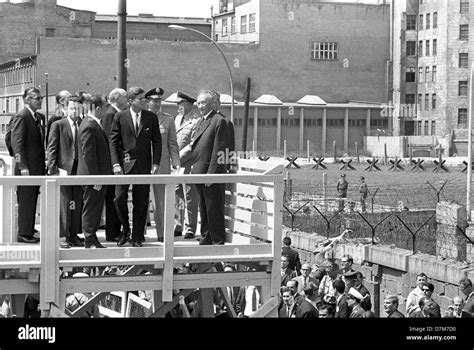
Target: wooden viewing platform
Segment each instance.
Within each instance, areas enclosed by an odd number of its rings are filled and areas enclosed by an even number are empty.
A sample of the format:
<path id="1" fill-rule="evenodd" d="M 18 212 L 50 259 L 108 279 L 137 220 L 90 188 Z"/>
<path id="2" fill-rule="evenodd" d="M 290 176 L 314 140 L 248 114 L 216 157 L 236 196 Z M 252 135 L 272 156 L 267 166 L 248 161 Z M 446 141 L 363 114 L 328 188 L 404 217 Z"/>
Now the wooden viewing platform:
<path id="1" fill-rule="evenodd" d="M 153 317 L 161 317 L 179 303 L 182 298 L 199 289 L 200 315 L 204 317 L 213 317 L 213 288 L 250 285 L 261 286 L 263 305 L 253 316 L 277 316 L 277 306 L 280 283 L 280 267 L 284 168 L 283 164 L 271 164 L 250 160 L 240 160 L 238 174 L 212 175 L 154 175 L 132 176 L 0 177 L 2 220 L 0 228 L 0 295 L 14 295 L 39 294 L 40 306 L 44 316 L 80 316 L 88 304 L 96 303 L 112 292 L 146 290 L 153 291 Z M 129 246 L 121 247 L 105 242 L 107 249 L 59 248 L 59 211 L 60 187 L 67 185 L 112 185 L 129 184 L 165 184 L 165 230 L 164 243 L 157 242 L 154 227 L 143 247 L 137 248 Z M 226 221 L 227 243 L 221 246 L 200 246 L 196 240 L 188 241 L 174 237 L 175 187 L 178 183 L 226 183 Z M 40 186 L 40 221 L 41 243 L 34 245 L 16 244 L 14 196 L 15 187 L 19 186 Z M 76 278 L 61 278 L 61 271 L 71 271 L 74 267 L 132 266 L 125 275 Z M 66 295 L 72 293 L 95 293 L 89 302 L 71 315 L 65 313 Z M 255 271 L 245 271 L 227 272 L 211 270 L 212 263 L 231 263 L 255 267 Z M 173 270 L 176 264 L 197 263 L 198 273 L 175 274 Z M 148 274 L 136 274 L 140 269 L 147 269 Z M 233 308 L 229 315 L 235 316 Z"/>

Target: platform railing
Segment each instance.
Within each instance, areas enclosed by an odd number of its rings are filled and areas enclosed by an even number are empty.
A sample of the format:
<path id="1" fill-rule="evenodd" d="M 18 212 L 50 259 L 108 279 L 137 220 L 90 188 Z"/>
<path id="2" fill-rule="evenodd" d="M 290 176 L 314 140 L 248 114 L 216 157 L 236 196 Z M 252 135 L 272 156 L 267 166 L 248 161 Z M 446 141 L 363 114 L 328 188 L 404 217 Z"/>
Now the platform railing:
<path id="1" fill-rule="evenodd" d="M 47 309 L 51 304 L 60 305 L 66 292 L 72 292 L 72 288 L 84 288 L 88 290 L 115 291 L 120 285 L 120 279 L 106 287 L 98 288 L 98 283 L 91 282 L 71 281 L 60 282 L 60 268 L 69 269 L 76 266 L 151 265 L 156 269 L 162 269 L 161 276 L 150 276 L 147 287 L 153 290 L 162 290 L 162 302 L 172 301 L 176 278 L 173 274 L 174 264 L 187 262 L 204 263 L 224 261 L 232 263 L 247 261 L 267 261 L 271 268 L 267 297 L 276 297 L 280 284 L 280 264 L 284 169 L 281 164 L 271 167 L 267 164 L 244 160 L 238 174 L 208 175 L 178 175 L 98 176 L 41 177 L 0 177 L 0 185 L 3 189 L 2 204 L 3 209 L 1 230 L 2 246 L 15 246 L 15 224 L 14 191 L 16 186 L 40 186 L 40 207 L 41 241 L 39 246 L 40 260 L 36 259 L 7 263 L 0 261 L 0 269 L 9 268 L 17 268 L 26 271 L 39 268 L 40 309 Z M 103 249 L 59 249 L 59 227 L 60 187 L 75 185 L 126 185 L 124 184 L 140 185 L 161 184 L 165 185 L 164 225 L 165 229 L 163 245 L 145 246 L 140 248 L 122 247 Z M 271 212 L 267 231 L 258 228 L 257 244 L 251 244 L 252 228 L 248 231 L 244 240 L 220 246 L 174 245 L 175 185 L 180 184 L 213 184 L 224 183 L 234 187 L 235 193 L 227 192 L 227 198 L 234 196 L 248 200 L 242 193 L 237 194 L 238 190 L 252 189 L 238 184 L 253 184 L 255 188 L 261 185 L 265 192 L 272 194 L 272 200 L 268 202 Z M 183 280 L 177 285 L 189 288 L 193 282 Z M 130 283 L 123 284 L 129 289 L 137 279 L 131 276 Z M 253 227 L 239 222 L 238 228 Z M 261 231 L 267 232 L 267 236 L 262 238 Z M 17 281 L 19 287 L 28 285 Z M 243 276 L 235 276 L 244 280 Z"/>

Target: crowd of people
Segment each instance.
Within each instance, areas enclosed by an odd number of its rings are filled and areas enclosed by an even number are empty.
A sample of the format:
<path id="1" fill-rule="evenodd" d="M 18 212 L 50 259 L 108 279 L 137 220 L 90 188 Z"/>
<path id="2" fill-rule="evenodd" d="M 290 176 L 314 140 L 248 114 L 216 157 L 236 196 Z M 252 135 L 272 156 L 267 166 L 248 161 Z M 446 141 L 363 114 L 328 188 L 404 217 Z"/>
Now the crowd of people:
<path id="1" fill-rule="evenodd" d="M 336 262 L 331 253 L 333 245 L 342 239 L 348 231 L 344 231 L 340 236 L 321 242 L 315 251 L 315 263 L 311 265 L 307 263 L 301 264 L 298 252 L 291 248 L 291 238 L 287 237 L 283 239 L 281 266 L 280 304 L 278 310 L 279 317 L 286 318 L 372 318 L 376 317 L 372 309 L 371 295 L 369 291 L 364 285 L 364 277 L 362 273 L 353 269 L 353 258 L 349 255 L 344 255 L 340 260 L 341 268 Z M 407 296 L 405 310 L 399 310 L 400 301 L 402 297 L 397 295 L 386 295 L 383 301 L 383 309 L 380 317 L 393 318 L 439 318 L 443 317 L 452 318 L 469 318 L 474 316 L 474 294 L 471 280 L 467 278 L 460 280 L 459 289 L 465 297 L 456 296 L 452 299 L 452 303 L 442 315 L 439 304 L 433 299 L 434 284 L 428 281 L 428 276 L 424 273 L 420 273 L 417 277 L 417 286 Z"/>
<path id="2" fill-rule="evenodd" d="M 55 115 L 47 120 L 40 112 L 43 98 L 38 88 L 28 88 L 23 95 L 25 108 L 10 120 L 6 137 L 6 144 L 15 162 L 14 174 L 18 176 L 43 175 L 59 176 L 94 175 L 195 174 L 223 174 L 233 171 L 233 159 L 223 159 L 220 154 L 232 154 L 235 149 L 233 123 L 220 113 L 220 94 L 212 90 L 202 90 L 197 98 L 183 92 L 177 91 L 177 116 L 172 116 L 161 111 L 161 103 L 164 92 L 163 88 L 154 88 L 148 91 L 140 87 L 131 87 L 128 91 L 118 88 L 111 91 L 107 96 L 90 94 L 83 91 L 73 94 L 65 90 L 56 95 L 57 109 Z M 150 185 L 132 185 L 132 199 L 133 211 L 131 221 L 129 217 L 128 196 L 130 185 L 105 186 L 96 184 L 84 186 L 62 186 L 60 190 L 60 247 L 104 248 L 96 233 L 105 220 L 105 240 L 123 246 L 129 243 L 140 248 L 144 242 L 150 202 Z M 196 233 L 198 207 L 201 215 L 201 245 L 225 244 L 224 196 L 225 190 L 224 184 L 176 185 L 177 208 L 184 208 L 185 216 L 177 211 L 174 235 L 194 240 Z M 39 190 L 39 186 L 17 186 L 18 210 L 18 243 L 38 243 L 40 239 L 35 228 L 36 207 Z M 152 187 L 157 240 L 163 242 L 165 186 L 155 183 Z"/>

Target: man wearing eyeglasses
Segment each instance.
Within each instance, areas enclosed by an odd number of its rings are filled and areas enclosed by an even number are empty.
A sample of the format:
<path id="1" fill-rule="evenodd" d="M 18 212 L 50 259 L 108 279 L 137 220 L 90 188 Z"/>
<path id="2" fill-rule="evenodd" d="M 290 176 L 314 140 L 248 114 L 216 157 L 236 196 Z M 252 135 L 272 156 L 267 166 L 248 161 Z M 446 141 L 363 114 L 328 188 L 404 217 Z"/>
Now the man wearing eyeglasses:
<path id="1" fill-rule="evenodd" d="M 441 313 L 439 305 L 436 303 L 432 297 L 434 290 L 434 285 L 428 282 L 423 284 L 422 289 L 423 292 L 425 297 L 429 299 L 429 301 L 431 301 L 433 305 L 432 306 L 434 316 L 433 317 L 441 318 Z"/>
<path id="2" fill-rule="evenodd" d="M 45 123 L 45 117 L 41 114 L 37 112 L 42 106 L 42 97 L 39 89 L 35 88 L 29 88 L 24 92 L 23 97 L 25 108 L 12 118 L 11 125 L 11 146 L 15 161 L 15 176 L 28 176 L 32 175 L 40 176 L 45 175 L 45 149 L 44 145 Z M 33 236 L 34 230 L 37 201 L 40 186 L 18 186 L 17 192 L 18 204 L 18 242 L 31 244 L 38 243 L 40 239 Z"/>
<path id="3" fill-rule="evenodd" d="M 128 90 L 128 101 L 130 108 L 115 115 L 110 136 L 110 149 L 114 175 L 121 175 L 158 174 L 161 159 L 162 145 L 159 124 L 156 115 L 148 110 L 148 103 L 145 97 L 145 90 L 140 87 L 133 87 Z M 149 199 L 150 185 L 133 185 L 132 195 L 133 199 L 133 231 L 131 231 L 128 214 L 128 192 L 130 185 L 117 185 L 114 202 L 116 206 L 118 216 L 123 228 L 123 232 L 117 244 L 121 246 L 125 245 L 131 236 L 133 247 L 139 247 L 143 245 Z"/>

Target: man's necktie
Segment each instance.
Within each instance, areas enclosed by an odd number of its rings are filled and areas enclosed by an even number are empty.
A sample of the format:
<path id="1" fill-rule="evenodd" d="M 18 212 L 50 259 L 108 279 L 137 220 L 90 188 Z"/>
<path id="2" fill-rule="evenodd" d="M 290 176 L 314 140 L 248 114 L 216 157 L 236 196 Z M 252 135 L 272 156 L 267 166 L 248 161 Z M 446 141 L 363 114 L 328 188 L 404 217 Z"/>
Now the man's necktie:
<path id="1" fill-rule="evenodd" d="M 139 133 L 139 119 L 138 121 L 139 116 L 137 113 L 135 121 L 135 133 L 137 137 Z"/>
<path id="2" fill-rule="evenodd" d="M 74 121 L 73 125 L 74 133 L 74 160 L 78 160 L 79 145 L 78 138 L 78 128 L 77 121 Z"/>
<path id="3" fill-rule="evenodd" d="M 43 141 L 43 134 L 41 126 L 41 122 L 39 117 L 35 111 L 34 116 L 35 123 L 37 130 L 41 136 L 41 137 Z"/>
<path id="4" fill-rule="evenodd" d="M 256 311 L 257 309 L 257 292 L 255 287 L 252 292 L 252 311 Z"/>

